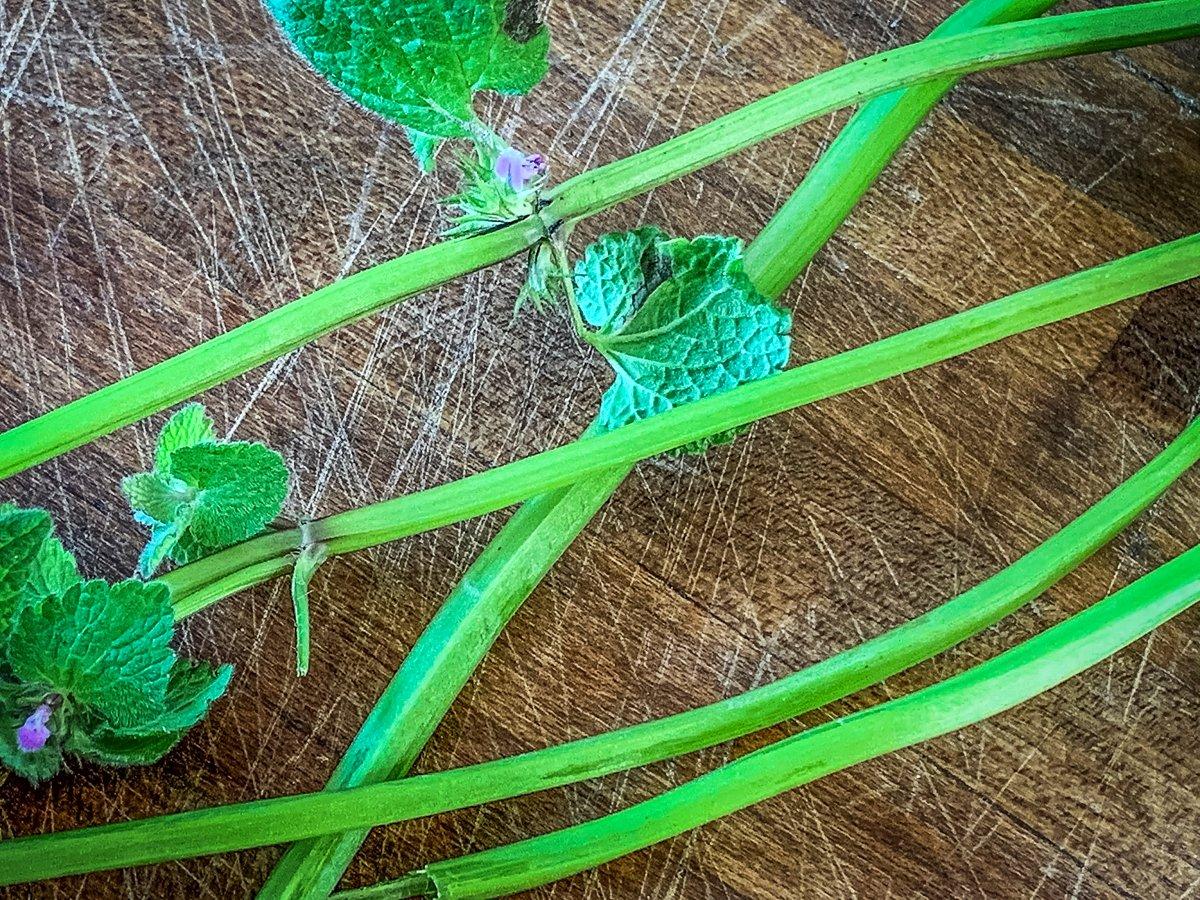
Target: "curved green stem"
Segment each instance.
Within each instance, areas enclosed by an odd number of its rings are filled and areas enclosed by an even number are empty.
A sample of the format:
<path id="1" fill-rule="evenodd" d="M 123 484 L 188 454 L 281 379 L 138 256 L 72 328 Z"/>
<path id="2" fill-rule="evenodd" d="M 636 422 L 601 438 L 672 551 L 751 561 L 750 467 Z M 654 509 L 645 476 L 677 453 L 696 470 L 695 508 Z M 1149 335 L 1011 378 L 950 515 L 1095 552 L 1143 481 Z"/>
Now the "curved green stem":
<path id="1" fill-rule="evenodd" d="M 777 742 L 652 799 L 604 817 L 518 843 L 430 865 L 402 881 L 337 895 L 346 898 L 412 897 L 432 893 L 448 899 L 493 898 L 533 888 L 594 867 L 861 762 L 961 729 L 1011 708 L 1050 689 L 1117 652 L 1200 600 L 1200 547 L 1194 548 L 1088 609 L 997 656 L 945 681 Z"/>
<path id="2" fill-rule="evenodd" d="M 990 26 L 963 34 L 927 40 L 875 54 L 810 78 L 654 147 L 574 177 L 549 192 L 548 214 L 554 221 L 568 221 L 587 216 L 708 165 L 816 117 L 912 84 L 1061 55 L 1063 40 L 1083 49 L 1069 52 L 1097 52 L 1147 42 L 1157 43 L 1197 34 L 1200 10 L 1194 0 L 1169 0 Z"/>
<path id="3" fill-rule="evenodd" d="M 1139 471 L 1049 539 L 1006 568 L 955 599 L 906 624 L 773 683 L 697 709 L 526 754 L 454 770 L 354 788 L 225 806 L 97 827 L 0 842 L 0 885 L 231 851 L 371 827 L 434 814 L 573 783 L 697 750 L 781 722 L 882 680 L 969 637 L 1038 596 L 1116 534 L 1200 458 L 1200 423 L 1198 419 Z"/>
<path id="4" fill-rule="evenodd" d="M 623 466 L 594 478 L 528 500 L 514 515 L 444 603 L 386 689 L 330 779 L 326 790 L 343 789 L 406 775 L 442 717 L 505 625 L 573 540 L 623 482 L 631 467 Z M 871 101 L 855 114 L 777 214 L 747 248 L 745 262 L 748 275 L 764 294 L 776 299 L 811 260 L 902 143 L 954 82 L 947 80 L 918 85 Z M 368 832 L 360 830 L 301 841 L 288 849 L 263 886 L 259 898 L 321 898 L 333 891 Z M 970 0 L 933 32 L 935 36 L 963 32 L 982 25 L 1039 15 L 1054 0 Z M 595 340 L 582 319 L 569 278 L 564 286 L 575 330 L 585 340 Z M 564 254 L 556 246 L 560 271 L 571 271 Z"/>
<path id="5" fill-rule="evenodd" d="M 1160 0 L 1127 6 L 994 26 L 891 50 L 842 66 L 779 92 L 657 146 L 571 179 L 551 192 L 549 205 L 539 213 L 541 221 L 526 219 L 484 235 L 446 242 L 403 256 L 329 286 L 166 361 L 0 434 L 0 478 L 5 478 L 183 400 L 399 300 L 522 252 L 559 224 L 587 217 L 823 114 L 879 96 L 911 84 L 1030 61 L 1167 41 L 1200 33 L 1200 5 L 1193 0 Z"/>
<path id="6" fill-rule="evenodd" d="M 443 485 L 318 520 L 309 525 L 312 539 L 326 544 L 331 555 L 347 553 L 495 511 L 542 492 L 559 489 L 705 437 L 939 362 L 1019 333 L 1200 276 L 1200 238 L 1198 234 L 1157 246 L 1023 291 L 882 340 L 765 378 L 648 418 Z M 182 614 L 199 608 L 198 596 L 208 603 L 219 598 L 213 586 L 233 582 L 239 589 L 248 586 L 245 569 L 266 573 L 285 571 L 300 540 L 299 530 L 265 534 L 169 573 L 159 580 L 169 586 Z"/>

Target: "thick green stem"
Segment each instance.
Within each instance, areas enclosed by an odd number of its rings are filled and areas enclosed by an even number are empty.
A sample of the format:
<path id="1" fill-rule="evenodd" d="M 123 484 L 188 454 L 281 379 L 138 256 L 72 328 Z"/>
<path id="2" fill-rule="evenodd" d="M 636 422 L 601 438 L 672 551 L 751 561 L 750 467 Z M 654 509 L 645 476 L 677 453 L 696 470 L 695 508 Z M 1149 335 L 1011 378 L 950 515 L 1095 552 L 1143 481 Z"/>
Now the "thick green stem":
<path id="1" fill-rule="evenodd" d="M 370 714 L 326 785 L 327 791 L 375 783 L 406 774 L 470 676 L 486 654 L 507 622 L 628 471 L 608 472 L 588 483 L 596 489 L 590 492 L 567 487 L 536 496 L 525 503 L 478 558 L 421 635 Z M 364 828 L 303 841 L 289 848 L 264 884 L 259 897 L 326 897 L 333 890 L 368 833 Z"/>
<path id="2" fill-rule="evenodd" d="M 347 898 L 412 897 L 432 893 L 457 900 L 498 897 L 539 886 L 599 865 L 856 764 L 966 727 L 1009 709 L 1052 688 L 1119 651 L 1200 600 L 1200 547 L 1196 547 L 1082 612 L 990 660 L 942 682 L 772 744 L 657 797 L 607 816 L 536 838 L 428 866 L 403 881 L 338 895 Z"/>
<path id="3" fill-rule="evenodd" d="M 515 611 L 624 480 L 631 468 L 625 466 L 584 482 L 530 499 L 522 506 L 448 598 L 382 696 L 326 786 L 331 791 L 406 775 L 440 720 Z M 853 117 L 782 208 L 746 250 L 747 273 L 763 293 L 776 299 L 807 265 L 908 136 L 954 82 L 947 80 L 923 84 L 870 101 Z M 302 841 L 289 848 L 262 888 L 260 898 L 326 897 L 335 887 L 368 832 L 362 830 Z M 934 31 L 935 36 L 964 32 L 983 25 L 1031 17 L 1045 11 L 1055 0 L 971 0 Z M 514 580 L 506 577 L 509 567 L 520 572 Z M 573 301 L 570 308 L 579 325 L 579 311 Z"/>
<path id="4" fill-rule="evenodd" d="M 390 304 L 523 251 L 540 239 L 547 229 L 594 214 L 818 116 L 920 82 L 1031 61 L 1167 41 L 1200 33 L 1200 5 L 1193 0 L 1162 0 L 995 26 L 891 50 L 839 67 L 749 105 L 658 146 L 575 177 L 551 192 L 549 205 L 534 219 L 522 220 L 491 233 L 428 247 L 338 282 L 179 355 L 1 434 L 0 439 L 0 478 L 4 478 L 177 403 Z"/>
<path id="5" fill-rule="evenodd" d="M 882 680 L 967 638 L 1036 597 L 1110 539 L 1200 459 L 1200 420 L 1195 421 L 1143 468 L 1053 536 L 1008 567 L 953 600 L 904 625 L 771 684 L 707 706 L 538 751 L 460 769 L 348 789 L 225 806 L 129 822 L 0 842 L 0 885 L 232 851 L 390 823 L 552 788 L 694 751 L 781 722 Z"/>
<path id="6" fill-rule="evenodd" d="M 951 358 L 1005 338 L 1035 328 L 1200 276 L 1200 233 L 1109 262 L 869 344 L 732 389 L 642 420 L 449 483 L 319 520 L 309 525 L 311 539 L 326 544 L 331 555 L 351 552 L 492 512 L 543 492 L 563 488 L 697 440 Z M 267 576 L 290 566 L 300 535 L 295 530 L 258 537 L 162 576 L 185 614 L 220 598 L 213 585 L 250 586 L 249 570 Z"/>

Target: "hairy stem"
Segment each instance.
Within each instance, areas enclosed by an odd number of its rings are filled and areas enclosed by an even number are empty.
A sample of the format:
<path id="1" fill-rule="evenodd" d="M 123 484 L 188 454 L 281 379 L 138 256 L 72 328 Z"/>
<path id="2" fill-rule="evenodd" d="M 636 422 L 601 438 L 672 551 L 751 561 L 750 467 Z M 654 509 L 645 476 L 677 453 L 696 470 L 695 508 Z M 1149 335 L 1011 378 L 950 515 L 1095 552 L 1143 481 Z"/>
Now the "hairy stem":
<path id="1" fill-rule="evenodd" d="M 224 806 L 122 823 L 0 842 L 0 885 L 238 850 L 397 822 L 565 785 L 701 749 L 775 724 L 858 691 L 963 641 L 1041 594 L 1124 527 L 1200 459 L 1200 420 L 1195 421 L 1143 468 L 1045 542 L 979 585 L 912 621 L 771 684 L 696 709 L 530 753 L 449 771 L 346 789 Z"/>
<path id="2" fill-rule="evenodd" d="M 326 790 L 338 790 L 406 775 L 441 719 L 516 610 L 624 480 L 631 468 L 623 466 L 586 481 L 532 498 L 520 508 L 448 598 L 381 697 L 327 784 Z M 872 100 L 854 116 L 790 198 L 747 249 L 745 265 L 752 281 L 768 296 L 776 299 L 807 265 L 908 136 L 954 82 L 947 80 L 922 84 Z M 320 898 L 332 892 L 368 833 L 366 829 L 302 841 L 290 847 L 262 887 L 261 898 Z M 1044 12 L 1055 0 L 970 0 L 933 32 L 935 36 L 964 32 L 981 25 L 1030 17 Z M 568 282 L 570 308 L 577 332 L 589 338 Z M 510 568 L 520 573 L 516 578 L 506 577 Z M 565 257 L 559 265 L 569 272 Z"/>
<path id="3" fill-rule="evenodd" d="M 409 254 L 326 287 L 188 351 L 0 434 L 0 479 L 9 476 L 161 410 L 309 342 L 329 331 L 449 280 L 520 253 L 541 239 L 548 229 L 589 216 L 823 114 L 914 84 L 1018 63 L 1165 41 L 1200 34 L 1200 5 L 1193 0 L 1159 1 L 993 26 L 891 50 L 839 67 L 776 93 L 657 146 L 571 179 L 551 192 L 549 205 L 537 215 L 487 234 L 443 243 Z"/>

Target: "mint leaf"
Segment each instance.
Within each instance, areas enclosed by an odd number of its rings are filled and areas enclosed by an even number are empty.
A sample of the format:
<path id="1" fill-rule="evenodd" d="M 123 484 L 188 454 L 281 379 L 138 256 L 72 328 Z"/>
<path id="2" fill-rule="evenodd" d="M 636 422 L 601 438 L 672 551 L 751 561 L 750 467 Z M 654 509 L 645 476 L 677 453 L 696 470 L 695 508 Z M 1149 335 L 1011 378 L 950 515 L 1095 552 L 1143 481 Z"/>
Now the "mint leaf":
<path id="1" fill-rule="evenodd" d="M 575 276 L 576 300 L 585 319 L 602 333 L 613 333 L 624 327 L 630 316 L 644 303 L 649 292 L 669 278 L 671 273 L 668 263 L 659 253 L 659 245 L 670 241 L 666 234 L 654 227 L 646 227 L 627 232 L 605 235 L 586 249 L 583 257 L 576 265 Z"/>
<path id="2" fill-rule="evenodd" d="M 473 106 L 474 93 L 484 90 L 524 94 L 540 81 L 547 71 L 548 33 L 544 26 L 532 27 L 508 17 L 506 0 L 397 0 L 381 3 L 376 0 L 266 0 L 293 45 L 321 74 L 360 104 L 406 127 L 422 166 L 431 169 L 437 146 L 442 139 L 475 137 L 480 130 Z M 518 18 L 530 5 L 518 4 Z"/>
<path id="3" fill-rule="evenodd" d="M 177 657 L 171 669 L 163 710 L 157 718 L 117 728 L 102 720 L 85 720 L 67 738 L 65 749 L 82 757 L 106 765 L 143 765 L 157 762 L 179 742 L 189 729 L 203 718 L 214 701 L 225 693 L 234 670 L 228 664 L 215 669 L 209 665 Z"/>
<path id="4" fill-rule="evenodd" d="M 147 765 L 157 762 L 179 743 L 184 732 L 158 732 L 146 734 L 123 734 L 101 727 L 94 731 L 78 729 L 70 733 L 63 748 L 80 757 L 103 765 L 116 766 Z"/>
<path id="5" fill-rule="evenodd" d="M 212 703 L 224 694 L 230 682 L 233 672 L 232 666 L 225 665 L 215 668 L 206 663 L 177 658 L 170 673 L 163 714 L 157 719 L 140 727 L 141 732 L 146 733 L 152 730 L 165 731 L 185 731 L 203 718 Z"/>
<path id="6" fill-rule="evenodd" d="M 23 510 L 6 503 L 0 510 L 0 639 L 4 635 L 11 617 L 17 609 L 39 553 L 52 530 L 50 515 L 43 510 Z"/>
<path id="7" fill-rule="evenodd" d="M 246 539 L 260 532 L 278 516 L 287 494 L 288 473 L 280 455 L 260 444 L 244 442 L 233 442 L 222 444 L 204 444 L 178 449 L 171 456 L 171 473 L 195 492 L 188 529 L 200 544 L 214 548 L 220 548 Z"/>
<path id="8" fill-rule="evenodd" d="M 167 473 L 170 469 L 170 459 L 173 452 L 180 448 L 194 446 L 201 443 L 213 443 L 217 441 L 217 437 L 214 424 L 200 403 L 191 403 L 178 410 L 167 422 L 160 433 L 156 449 L 155 468 L 158 473 Z"/>
<path id="9" fill-rule="evenodd" d="M 49 596 L 62 594 L 70 586 L 82 580 L 74 556 L 68 552 L 58 538 L 50 536 L 44 540 L 40 549 L 31 566 L 25 588 L 25 594 L 29 601 L 33 602 Z"/>
<path id="10" fill-rule="evenodd" d="M 587 250 L 575 269 L 576 302 L 583 317 L 594 329 L 584 337 L 607 358 L 615 373 L 614 383 L 602 397 L 599 424 L 605 431 L 772 374 L 785 366 L 790 348 L 790 315 L 760 294 L 743 271 L 741 241 L 730 237 L 704 236 L 692 240 L 668 238 L 654 228 L 604 236 Z M 699 452 L 736 436 L 727 432 L 683 447 L 685 452 Z"/>
<path id="11" fill-rule="evenodd" d="M 165 523 L 173 522 L 180 506 L 190 503 L 194 499 L 195 491 L 182 481 L 157 472 L 141 473 L 128 476 L 121 481 L 121 488 L 132 508 L 138 511 L 154 522 Z M 165 471 L 169 471 L 169 460 L 166 467 Z"/>
<path id="12" fill-rule="evenodd" d="M 200 558 L 259 533 L 278 516 L 287 494 L 288 473 L 280 455 L 258 443 L 217 441 L 213 424 L 200 404 L 191 404 L 174 415 L 166 424 L 158 440 L 154 471 L 127 476 L 121 486 L 137 521 L 150 529 L 150 539 L 139 557 L 139 575 L 148 580 L 168 558 L 183 563 Z"/>
<path id="13" fill-rule="evenodd" d="M 117 726 L 133 724 L 161 715 L 175 656 L 169 645 L 173 630 L 173 612 L 167 587 L 128 580 L 111 586 L 101 580 L 72 584 L 61 596 L 47 597 L 22 607 L 15 619 L 7 657 L 13 674 L 24 683 L 64 697 L 68 704 L 89 707 Z"/>

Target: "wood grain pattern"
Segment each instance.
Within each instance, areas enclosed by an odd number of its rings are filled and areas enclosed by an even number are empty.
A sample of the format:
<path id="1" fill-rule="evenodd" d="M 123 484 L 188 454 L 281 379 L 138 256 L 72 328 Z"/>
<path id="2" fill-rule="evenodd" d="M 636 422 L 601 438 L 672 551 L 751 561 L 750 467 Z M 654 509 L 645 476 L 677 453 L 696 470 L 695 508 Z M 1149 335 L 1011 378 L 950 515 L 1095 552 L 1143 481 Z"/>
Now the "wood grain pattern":
<path id="1" fill-rule="evenodd" d="M 1145 461 L 1195 413 L 1200 399 L 1200 287 L 1192 283 L 1042 330 L 960 360 L 778 418 L 704 459 L 643 464 L 518 615 L 418 763 L 425 772 L 555 743 L 740 692 L 881 631 L 976 583 L 1062 525 Z M 0 33 L 0 424 L 7 427 L 230 328 L 332 279 L 432 241 L 440 224 L 433 202 L 450 184 L 418 177 L 400 133 L 339 98 L 288 51 L 256 0 L 4 0 Z M 1194 897 L 1200 894 L 1200 616 L 1193 612 L 1051 694 L 978 727 L 872 762 L 537 894 L 600 898 Z M 823 356 L 1200 227 L 1200 41 L 973 76 L 944 103 L 785 300 L 796 312 L 795 362 Z M 388 310 L 204 396 L 225 433 L 270 442 L 295 466 L 290 515 L 316 515 L 441 482 L 570 438 L 587 422 L 606 377 L 556 316 L 511 316 L 520 267 L 513 263 Z M 435 607 L 502 520 L 501 515 L 332 562 L 315 579 L 313 674 L 294 679 L 287 587 L 259 588 L 187 623 L 189 651 L 239 666 L 231 696 L 163 765 L 144 771 L 79 770 L 36 792 L 11 779 L 0 788 L 0 834 L 8 836 L 318 788 Z M 532 99 L 492 102 L 487 116 L 566 173 L 637 150 L 818 70 L 924 35 L 953 8 L 952 0 L 553 0 L 547 14 L 556 38 L 551 76 Z M 1114 544 L 1027 610 L 950 653 L 829 710 L 694 757 L 544 795 L 375 831 L 348 878 L 353 885 L 611 811 L 782 735 L 949 675 L 1072 613 L 1200 540 L 1200 475 L 1191 474 Z M 587 224 L 578 238 L 650 220 L 680 235 L 721 230 L 752 238 L 843 121 L 844 114 L 783 136 Z M 140 538 L 116 489 L 119 476 L 147 465 L 160 416 L 8 481 L 4 496 L 50 508 L 91 575 L 118 578 L 132 571 Z M 265 850 L 12 890 L 12 897 L 249 897 L 279 853 Z"/>

